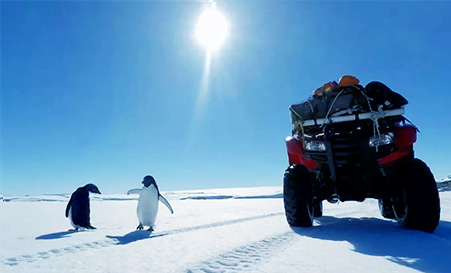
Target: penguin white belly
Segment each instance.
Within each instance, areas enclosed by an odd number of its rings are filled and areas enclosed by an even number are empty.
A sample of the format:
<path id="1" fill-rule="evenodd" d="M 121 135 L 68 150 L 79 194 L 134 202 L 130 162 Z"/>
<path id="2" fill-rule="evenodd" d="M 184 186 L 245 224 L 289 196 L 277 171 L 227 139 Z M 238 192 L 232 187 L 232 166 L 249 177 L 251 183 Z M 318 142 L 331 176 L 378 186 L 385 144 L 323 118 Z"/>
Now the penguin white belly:
<path id="1" fill-rule="evenodd" d="M 140 224 L 147 226 L 153 227 L 155 222 L 158 209 L 158 205 L 159 197 L 157 189 L 152 185 L 147 188 L 143 188 L 140 193 L 137 210 L 137 214 Z"/>
<path id="2" fill-rule="evenodd" d="M 76 229 L 80 228 L 79 227 L 79 225 L 76 225 L 73 220 L 72 217 L 72 206 L 69 210 L 69 214 L 68 216 L 70 220 L 72 226 Z"/>

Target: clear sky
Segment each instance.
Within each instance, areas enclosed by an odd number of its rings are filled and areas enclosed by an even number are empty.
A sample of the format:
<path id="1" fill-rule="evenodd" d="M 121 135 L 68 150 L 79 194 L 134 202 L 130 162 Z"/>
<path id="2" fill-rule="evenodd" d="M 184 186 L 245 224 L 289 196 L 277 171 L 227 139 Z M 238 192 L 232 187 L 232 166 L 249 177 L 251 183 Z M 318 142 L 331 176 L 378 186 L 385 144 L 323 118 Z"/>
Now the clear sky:
<path id="1" fill-rule="evenodd" d="M 346 74 L 356 75 L 364 85 L 373 80 L 381 81 L 407 98 L 406 116 L 421 130 L 415 147 L 416 155 L 428 164 L 437 179 L 451 175 L 451 36 L 451 1 L 217 1 L 217 9 L 223 13 L 230 25 L 229 37 L 219 51 L 212 56 L 209 73 L 205 71 L 206 52 L 194 39 L 195 24 L 207 1 L 1 1 L 1 193 L 8 195 L 55 193 L 69 193 L 88 182 L 97 184 L 103 193 L 125 193 L 128 189 L 140 187 L 144 175 L 153 174 L 162 191 L 192 189 L 281 185 L 287 159 L 284 139 L 292 132 L 287 106 L 307 98 L 317 86 Z"/>

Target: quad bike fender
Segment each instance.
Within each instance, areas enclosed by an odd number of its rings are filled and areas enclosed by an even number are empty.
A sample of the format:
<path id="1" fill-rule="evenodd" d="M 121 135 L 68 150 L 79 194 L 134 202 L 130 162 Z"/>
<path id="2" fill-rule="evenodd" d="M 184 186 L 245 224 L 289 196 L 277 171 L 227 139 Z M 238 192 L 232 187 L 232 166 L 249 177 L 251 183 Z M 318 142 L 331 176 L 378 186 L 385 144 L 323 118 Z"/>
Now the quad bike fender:
<path id="1" fill-rule="evenodd" d="M 417 139 L 417 128 L 412 125 L 404 125 L 404 126 L 396 128 L 394 132 L 394 144 L 395 150 L 391 153 L 384 157 L 379 159 L 379 164 L 385 167 L 391 165 L 397 161 L 412 153 L 413 151 L 413 143 L 415 143 Z"/>
<path id="2" fill-rule="evenodd" d="M 286 138 L 286 143 L 289 163 L 290 165 L 295 164 L 301 165 L 305 166 L 308 170 L 312 172 L 316 170 L 318 166 L 317 162 L 309 158 L 305 157 L 304 146 L 303 148 L 303 143 L 291 136 Z"/>

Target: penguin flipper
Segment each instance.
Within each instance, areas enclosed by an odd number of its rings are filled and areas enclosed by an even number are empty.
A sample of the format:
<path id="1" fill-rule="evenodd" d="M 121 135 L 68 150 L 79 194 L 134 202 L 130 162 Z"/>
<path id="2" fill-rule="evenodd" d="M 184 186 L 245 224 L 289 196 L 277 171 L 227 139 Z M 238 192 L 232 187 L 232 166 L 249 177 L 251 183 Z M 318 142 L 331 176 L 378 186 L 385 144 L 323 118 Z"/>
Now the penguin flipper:
<path id="1" fill-rule="evenodd" d="M 159 201 L 160 201 L 169 209 L 172 214 L 173 214 L 173 210 L 171 206 L 167 200 L 160 194 L 159 195 Z"/>
<path id="2" fill-rule="evenodd" d="M 140 193 L 142 189 L 132 189 L 128 191 L 127 194 L 127 195 L 134 194 L 139 194 Z"/>
<path id="3" fill-rule="evenodd" d="M 71 198 L 67 205 L 65 213 L 66 218 L 67 217 L 69 216 L 69 212 L 72 205 L 73 199 Z"/>

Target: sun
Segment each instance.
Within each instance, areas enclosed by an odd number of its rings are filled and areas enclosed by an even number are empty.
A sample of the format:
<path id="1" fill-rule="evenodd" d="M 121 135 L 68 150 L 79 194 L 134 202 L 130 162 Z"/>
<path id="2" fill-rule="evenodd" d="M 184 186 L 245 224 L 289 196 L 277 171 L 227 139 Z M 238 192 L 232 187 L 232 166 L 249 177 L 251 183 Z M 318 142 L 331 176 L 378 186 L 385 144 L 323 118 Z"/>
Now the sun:
<path id="1" fill-rule="evenodd" d="M 212 3 L 211 7 L 205 9 L 200 16 L 197 22 L 195 32 L 195 36 L 198 42 L 209 52 L 213 52 L 218 50 L 227 38 L 229 31 L 229 24 L 225 17 L 216 9 L 215 3 Z"/>

